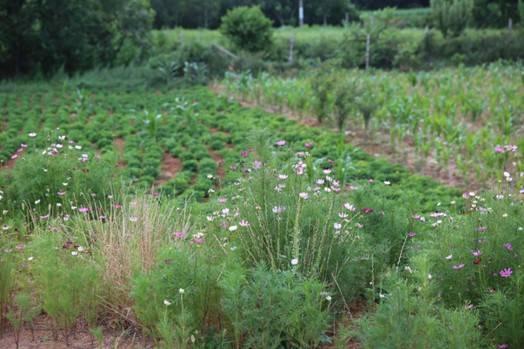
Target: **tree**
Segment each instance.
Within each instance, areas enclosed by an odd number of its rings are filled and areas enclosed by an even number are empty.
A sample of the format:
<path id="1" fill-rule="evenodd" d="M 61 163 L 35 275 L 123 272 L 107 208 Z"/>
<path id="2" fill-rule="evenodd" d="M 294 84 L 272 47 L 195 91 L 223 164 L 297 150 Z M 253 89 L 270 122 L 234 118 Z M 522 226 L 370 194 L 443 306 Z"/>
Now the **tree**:
<path id="1" fill-rule="evenodd" d="M 462 33 L 471 21 L 473 12 L 473 0 L 431 0 L 431 7 L 436 26 L 441 30 L 444 36 L 450 34 L 457 36 Z"/>
<path id="2" fill-rule="evenodd" d="M 0 50 L 4 51 L 0 58 L 1 66 L 0 74 L 4 76 L 25 73 L 41 72 L 51 74 L 61 67 L 68 73 L 91 68 L 99 64 L 109 65 L 113 63 L 125 43 L 136 46 L 143 51 L 146 47 L 154 13 L 151 9 L 149 0 L 0 0 Z"/>
<path id="3" fill-rule="evenodd" d="M 222 19 L 222 23 L 220 30 L 226 37 L 230 39 L 233 44 L 242 49 L 252 52 L 262 51 L 266 49 L 271 45 L 272 39 L 272 21 L 266 17 L 258 6 L 252 7 L 248 7 L 242 6 L 229 11 Z"/>

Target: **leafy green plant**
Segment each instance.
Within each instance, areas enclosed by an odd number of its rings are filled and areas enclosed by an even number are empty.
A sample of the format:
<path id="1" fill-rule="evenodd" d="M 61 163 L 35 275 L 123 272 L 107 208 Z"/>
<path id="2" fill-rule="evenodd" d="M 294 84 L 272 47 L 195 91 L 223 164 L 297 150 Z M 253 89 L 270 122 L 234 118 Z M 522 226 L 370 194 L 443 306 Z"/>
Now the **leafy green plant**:
<path id="1" fill-rule="evenodd" d="M 101 276 L 99 266 L 91 259 L 89 255 L 65 244 L 58 235 L 51 233 L 42 233 L 32 242 L 29 248 L 30 254 L 30 270 L 34 280 L 35 292 L 41 304 L 42 308 L 53 320 L 55 324 L 55 332 L 59 329 L 63 330 L 67 343 L 76 321 L 79 317 L 83 317 L 88 323 L 94 323 L 99 312 L 101 288 Z"/>
<path id="2" fill-rule="evenodd" d="M 19 348 L 20 340 L 20 334 L 22 329 L 24 325 L 29 325 L 31 329 L 34 340 L 34 334 L 33 321 L 35 317 L 39 314 L 40 308 L 34 305 L 31 294 L 23 293 L 19 293 L 15 296 L 14 303 L 6 316 L 14 330 L 14 333 L 16 348 Z"/>
<path id="3" fill-rule="evenodd" d="M 388 293 L 381 294 L 382 300 L 376 312 L 359 321 L 360 335 L 364 348 L 448 348 L 452 347 L 477 348 L 481 346 L 480 333 L 477 328 L 479 320 L 475 313 L 470 310 L 449 310 L 432 303 L 431 299 L 416 291 L 414 287 L 402 281 L 397 281 Z"/>
<path id="4" fill-rule="evenodd" d="M 282 346 L 315 347 L 320 343 L 321 337 L 328 328 L 328 319 L 327 308 L 330 302 L 325 299 L 329 294 L 323 292 L 324 286 L 317 281 L 305 279 L 290 271 L 285 272 L 269 271 L 260 267 L 251 272 L 242 271 L 237 268 L 226 273 L 220 284 L 224 290 L 224 296 L 222 302 L 225 314 L 232 326 L 236 347 L 278 348 Z"/>
<path id="5" fill-rule="evenodd" d="M 161 252 L 157 263 L 150 272 L 137 275 L 134 279 L 133 284 L 132 296 L 134 301 L 134 309 L 139 320 L 146 329 L 155 336 L 161 339 L 166 347 L 176 346 L 182 348 L 189 347 L 190 337 L 195 331 L 205 332 L 207 324 L 212 323 L 220 317 L 218 279 L 223 267 L 222 263 L 206 252 L 205 247 L 199 248 L 201 240 L 191 240 L 196 242 L 191 242 L 186 232 L 179 232 L 177 236 L 178 242 L 175 246 L 168 248 Z"/>
<path id="6" fill-rule="evenodd" d="M 266 50 L 270 47 L 272 40 L 272 22 L 263 13 L 259 7 L 242 7 L 242 6 L 228 11 L 226 15 L 222 19 L 220 30 L 223 34 L 231 40 L 233 44 L 248 51 L 254 52 Z"/>
<path id="7" fill-rule="evenodd" d="M 471 20 L 473 12 L 473 0 L 431 0 L 431 7 L 436 25 L 446 37 L 449 33 L 455 36 L 457 36 L 463 32 Z"/>

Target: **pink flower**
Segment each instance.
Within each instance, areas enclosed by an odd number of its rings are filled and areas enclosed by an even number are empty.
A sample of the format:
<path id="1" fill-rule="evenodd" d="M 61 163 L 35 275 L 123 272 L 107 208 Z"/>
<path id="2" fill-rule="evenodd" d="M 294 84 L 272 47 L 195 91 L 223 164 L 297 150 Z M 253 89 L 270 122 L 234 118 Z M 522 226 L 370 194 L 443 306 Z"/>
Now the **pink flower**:
<path id="1" fill-rule="evenodd" d="M 506 243 L 503 245 L 505 249 L 509 250 L 507 251 L 512 251 L 513 248 L 511 243 Z"/>
<path id="2" fill-rule="evenodd" d="M 262 166 L 262 162 L 258 160 L 255 160 L 253 163 L 253 168 L 257 170 L 261 168 Z"/>
<path id="3" fill-rule="evenodd" d="M 362 211 L 362 213 L 367 214 L 371 214 L 374 210 L 371 208 L 363 208 Z"/>
<path id="4" fill-rule="evenodd" d="M 497 349 L 509 349 L 509 345 L 505 343 L 501 344 L 500 343 L 497 347 Z"/>
<path id="5" fill-rule="evenodd" d="M 503 269 L 499 272 L 499 275 L 504 278 L 507 278 L 511 276 L 513 272 L 511 268 L 505 268 Z"/>
<path id="6" fill-rule="evenodd" d="M 184 239 L 186 237 L 186 233 L 183 231 L 178 231 L 174 233 L 174 237 L 179 240 Z"/>
<path id="7" fill-rule="evenodd" d="M 250 223 L 246 220 L 241 220 L 239 223 L 240 226 L 243 227 L 249 227 L 250 225 Z"/>
<path id="8" fill-rule="evenodd" d="M 77 210 L 81 213 L 85 213 L 89 212 L 89 208 L 85 207 L 82 207 Z"/>
<path id="9" fill-rule="evenodd" d="M 191 241 L 193 241 L 191 242 L 197 245 L 201 245 L 204 244 L 205 240 L 204 235 L 203 233 L 198 233 L 194 235 L 193 236 Z"/>
<path id="10" fill-rule="evenodd" d="M 407 236 L 408 238 L 412 238 L 416 236 L 416 233 L 414 232 L 408 232 Z"/>
<path id="11" fill-rule="evenodd" d="M 454 264 L 452 268 L 455 270 L 460 270 L 464 268 L 464 264 L 456 264 L 455 266 Z"/>
<path id="12" fill-rule="evenodd" d="M 240 152 L 241 156 L 241 157 L 246 158 L 249 156 L 249 152 L 246 150 Z"/>
<path id="13" fill-rule="evenodd" d="M 504 153 L 504 147 L 503 147 L 499 145 L 498 144 L 495 148 L 495 153 Z"/>
<path id="14" fill-rule="evenodd" d="M 304 145 L 305 148 L 309 149 L 313 148 L 313 143 L 308 142 L 307 141 Z"/>
<path id="15" fill-rule="evenodd" d="M 478 248 L 477 250 L 472 251 L 472 255 L 476 257 L 477 257 L 481 256 L 481 252 Z"/>
<path id="16" fill-rule="evenodd" d="M 275 142 L 275 145 L 279 147 L 282 147 L 286 145 L 288 143 L 284 140 L 277 140 L 279 141 Z"/>

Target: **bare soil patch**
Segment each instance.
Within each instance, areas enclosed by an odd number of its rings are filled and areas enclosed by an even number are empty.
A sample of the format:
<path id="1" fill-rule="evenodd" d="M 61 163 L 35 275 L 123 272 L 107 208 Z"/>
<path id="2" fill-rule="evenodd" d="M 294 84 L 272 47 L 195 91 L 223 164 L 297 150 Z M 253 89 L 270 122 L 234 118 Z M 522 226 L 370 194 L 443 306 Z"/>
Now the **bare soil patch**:
<path id="1" fill-rule="evenodd" d="M 167 182 L 171 179 L 176 177 L 177 173 L 181 171 L 183 166 L 181 160 L 173 156 L 169 152 L 165 152 L 164 155 L 160 175 L 155 182 L 155 186 L 161 186 Z"/>
<path id="2" fill-rule="evenodd" d="M 217 165 L 217 177 L 222 180 L 225 176 L 224 160 L 222 156 L 216 151 L 212 149 L 208 149 L 209 154 Z"/>
<path id="3" fill-rule="evenodd" d="M 113 145 L 116 150 L 118 154 L 119 159 L 117 165 L 120 169 L 126 166 L 124 158 L 125 142 L 126 141 L 122 138 L 117 138 L 113 140 Z"/>
<path id="4" fill-rule="evenodd" d="M 151 340 L 144 337 L 140 334 L 129 331 L 124 331 L 104 329 L 103 334 L 103 338 L 100 344 L 97 340 L 90 332 L 86 324 L 79 321 L 67 340 L 62 331 L 53 331 L 51 320 L 43 314 L 34 321 L 32 332 L 30 328 L 24 328 L 20 331 L 19 344 L 19 349 L 66 349 L 70 348 L 79 349 L 90 349 L 109 348 L 132 349 L 153 348 L 154 346 Z M 16 348 L 16 343 L 14 333 L 12 329 L 0 334 L 0 349 L 12 349 Z"/>

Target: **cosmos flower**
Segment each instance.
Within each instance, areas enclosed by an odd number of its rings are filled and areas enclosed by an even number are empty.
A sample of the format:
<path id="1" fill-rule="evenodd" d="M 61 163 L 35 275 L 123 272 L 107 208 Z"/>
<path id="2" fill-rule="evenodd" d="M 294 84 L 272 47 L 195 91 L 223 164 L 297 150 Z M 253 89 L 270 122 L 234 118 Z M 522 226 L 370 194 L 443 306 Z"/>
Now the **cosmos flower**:
<path id="1" fill-rule="evenodd" d="M 196 233 L 198 234 L 194 234 L 191 241 L 193 241 L 191 242 L 197 245 L 201 245 L 204 244 L 205 240 L 204 235 L 203 233 Z"/>
<path id="2" fill-rule="evenodd" d="M 350 203 L 345 203 L 344 205 L 344 209 L 345 208 L 350 211 L 353 212 L 357 211 L 356 210 L 355 206 Z"/>
<path id="3" fill-rule="evenodd" d="M 285 207 L 281 206 L 276 206 L 272 208 L 272 212 L 276 214 L 278 214 L 283 213 L 286 209 Z"/>
<path id="4" fill-rule="evenodd" d="M 300 194 L 299 192 L 299 197 L 304 200 L 307 200 L 309 198 L 309 194 L 306 192 L 301 192 Z"/>
<path id="5" fill-rule="evenodd" d="M 499 275 L 504 278 L 507 278 L 511 276 L 513 272 L 511 268 L 505 268 L 503 269 L 499 272 Z"/>
<path id="6" fill-rule="evenodd" d="M 186 237 L 186 233 L 183 231 L 178 231 L 174 233 L 174 237 L 179 240 L 184 239 Z"/>

